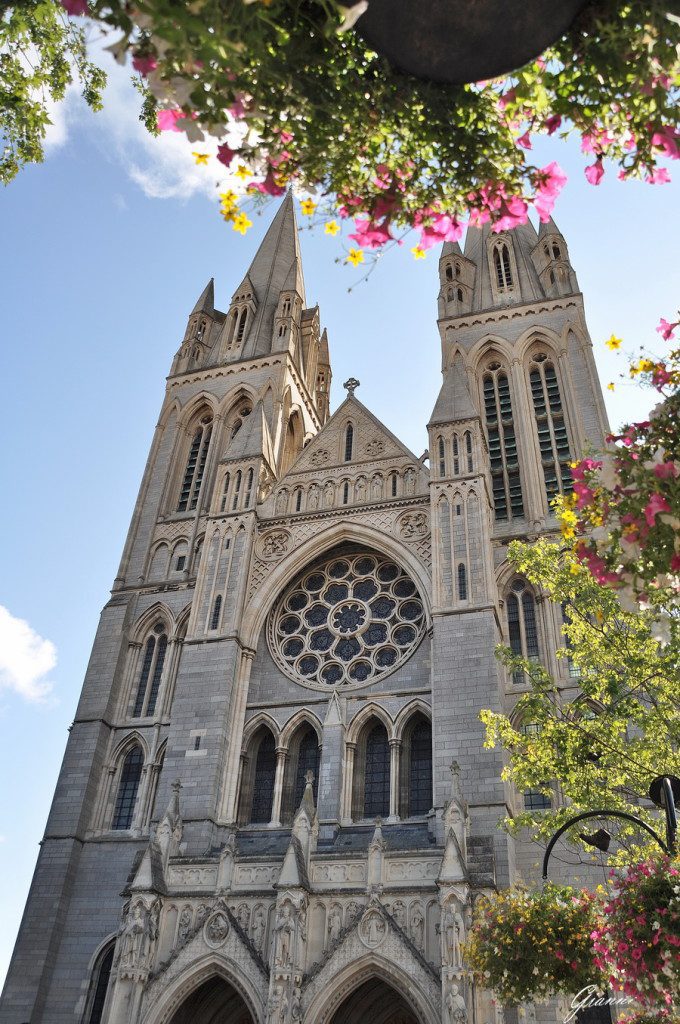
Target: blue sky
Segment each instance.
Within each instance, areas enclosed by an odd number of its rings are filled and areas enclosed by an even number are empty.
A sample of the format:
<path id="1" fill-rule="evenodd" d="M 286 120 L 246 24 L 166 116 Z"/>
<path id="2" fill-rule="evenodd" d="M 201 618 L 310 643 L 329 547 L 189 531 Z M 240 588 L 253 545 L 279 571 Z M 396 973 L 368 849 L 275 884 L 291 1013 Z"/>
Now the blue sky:
<path id="1" fill-rule="evenodd" d="M 115 67 L 104 113 L 93 115 L 72 95 L 56 114 L 45 164 L 25 169 L 0 195 L 3 270 L 0 279 L 3 334 L 0 477 L 4 494 L 0 514 L 5 546 L 0 587 L 0 882 L 4 926 L 0 933 L 0 980 L 10 956 L 101 608 L 108 598 L 163 395 L 164 380 L 193 304 L 210 276 L 215 276 L 217 306 L 225 309 L 275 209 L 267 209 L 244 240 L 218 217 L 209 173 L 195 165 L 180 136 L 151 140 L 136 121 L 137 98 L 123 70 Z M 436 326 L 437 253 L 415 263 L 405 247 L 387 254 L 367 282 L 355 285 L 360 274 L 336 263 L 343 249 L 319 230 L 301 233 L 308 302 L 318 302 L 329 333 L 334 376 L 333 406 L 343 398 L 342 382 L 352 375 L 362 380 L 359 397 L 419 455 L 427 444 L 425 425 L 438 392 L 440 351 Z M 671 320 L 679 302 L 680 269 L 677 248 L 680 182 L 658 187 L 618 182 L 611 167 L 597 189 L 586 183 L 576 142 L 542 141 L 539 162 L 557 159 L 570 177 L 554 215 L 566 237 L 582 291 L 603 385 L 623 371 L 626 360 L 607 351 L 602 342 L 613 332 L 623 337 L 626 350 L 655 343 L 654 327 L 662 315 Z M 605 394 L 612 424 L 647 413 L 651 396 L 627 384 Z"/>

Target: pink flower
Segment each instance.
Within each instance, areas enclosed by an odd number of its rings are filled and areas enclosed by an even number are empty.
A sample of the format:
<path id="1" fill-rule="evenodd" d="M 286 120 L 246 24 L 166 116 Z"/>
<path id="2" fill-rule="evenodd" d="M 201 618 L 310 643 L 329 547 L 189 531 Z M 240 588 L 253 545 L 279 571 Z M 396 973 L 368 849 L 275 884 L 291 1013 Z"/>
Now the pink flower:
<path id="1" fill-rule="evenodd" d="M 680 149 L 677 144 L 680 139 L 680 133 L 676 129 L 671 126 L 664 126 L 652 134 L 651 142 L 654 147 L 661 149 L 666 156 L 673 159 L 680 158 Z"/>
<path id="2" fill-rule="evenodd" d="M 217 160 L 227 167 L 230 165 L 237 151 L 232 149 L 225 143 L 219 145 L 217 151 Z"/>
<path id="3" fill-rule="evenodd" d="M 166 130 L 179 132 L 182 130 L 177 125 L 177 121 L 184 118 L 184 113 L 181 109 L 169 110 L 159 110 L 157 114 L 157 124 L 160 131 Z"/>
<path id="4" fill-rule="evenodd" d="M 239 120 L 244 118 L 247 112 L 245 102 L 247 98 L 242 92 L 236 96 L 234 104 L 230 107 L 228 111 L 234 119 Z"/>
<path id="5" fill-rule="evenodd" d="M 516 139 L 516 144 L 521 147 L 528 150 L 532 149 L 532 145 L 529 132 L 527 130 L 524 134 Z"/>
<path id="6" fill-rule="evenodd" d="M 492 229 L 493 232 L 498 233 L 526 223 L 528 219 L 528 204 L 518 196 L 513 196 L 508 198 L 502 198 L 500 203 L 499 210 L 500 215 L 494 222 Z"/>
<path id="7" fill-rule="evenodd" d="M 547 118 L 544 122 L 544 126 L 547 130 L 549 135 L 552 135 L 557 129 L 561 124 L 563 118 L 559 115 L 555 114 Z"/>
<path id="8" fill-rule="evenodd" d="M 285 186 L 277 184 L 274 178 L 273 171 L 270 170 L 263 181 L 255 184 L 253 186 L 256 190 L 263 194 L 274 196 L 282 195 L 286 190 Z"/>
<path id="9" fill-rule="evenodd" d="M 670 569 L 675 572 L 680 572 L 680 554 L 674 554 L 671 559 L 670 565 Z"/>
<path id="10" fill-rule="evenodd" d="M 670 183 L 671 179 L 669 172 L 666 168 L 654 168 L 645 178 L 645 182 L 652 184 Z"/>
<path id="11" fill-rule="evenodd" d="M 146 76 L 157 68 L 158 64 L 156 58 L 152 55 L 134 55 L 132 62 L 133 68 L 141 74 L 141 75 Z"/>
<path id="12" fill-rule="evenodd" d="M 88 14 L 88 6 L 86 0 L 61 0 L 61 4 L 70 16 L 84 16 Z"/>
<path id="13" fill-rule="evenodd" d="M 645 517 L 649 526 L 652 527 L 655 525 L 655 519 L 656 515 L 662 512 L 671 512 L 670 505 L 664 496 L 655 492 L 651 496 L 644 510 Z"/>
<path id="14" fill-rule="evenodd" d="M 601 158 L 598 158 L 595 163 L 585 168 L 585 175 L 588 181 L 592 185 L 599 185 L 600 182 L 604 174 L 604 170 Z"/>
<path id="15" fill-rule="evenodd" d="M 286 145 L 292 141 L 294 137 L 293 134 L 283 129 L 280 134 L 281 141 Z"/>
<path id="16" fill-rule="evenodd" d="M 358 218 L 354 221 L 356 230 L 354 233 L 349 235 L 350 239 L 356 241 L 358 246 L 362 248 L 374 249 L 379 247 L 384 244 L 392 238 L 386 219 L 379 224 L 367 218 L 362 220 Z"/>
<path id="17" fill-rule="evenodd" d="M 674 338 L 674 332 L 679 323 L 671 323 L 661 317 L 659 324 L 656 328 L 656 332 L 661 334 L 665 341 L 669 341 Z"/>
<path id="18" fill-rule="evenodd" d="M 549 220 L 557 196 L 567 181 L 567 176 L 556 162 L 552 162 L 540 169 L 537 176 L 537 193 L 533 203 L 541 221 L 545 222 Z"/>
<path id="19" fill-rule="evenodd" d="M 511 102 L 515 100 L 516 94 L 516 89 L 512 88 L 499 98 L 498 103 L 499 108 L 502 110 Z"/>
<path id="20" fill-rule="evenodd" d="M 671 460 L 666 462 L 658 463 L 654 466 L 654 475 L 659 479 L 664 479 L 675 478 L 679 475 L 679 471 L 674 461 Z"/>

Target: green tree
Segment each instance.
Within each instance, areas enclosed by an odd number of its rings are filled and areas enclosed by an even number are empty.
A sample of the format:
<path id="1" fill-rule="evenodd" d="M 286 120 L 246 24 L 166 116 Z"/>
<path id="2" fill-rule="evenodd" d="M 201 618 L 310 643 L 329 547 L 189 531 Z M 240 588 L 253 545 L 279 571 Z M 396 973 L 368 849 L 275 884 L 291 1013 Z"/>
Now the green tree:
<path id="1" fill-rule="evenodd" d="M 25 163 L 42 161 L 44 140 L 50 122 L 49 103 L 63 100 L 67 87 L 75 81 L 79 83 L 84 99 L 93 110 L 102 109 L 101 94 L 106 82 L 106 74 L 87 58 L 85 30 L 69 19 L 63 7 L 55 0 L 23 0 L 7 7 L 0 17 L 0 182 L 9 183 Z"/>
<path id="2" fill-rule="evenodd" d="M 533 787 L 551 795 L 556 782 L 560 796 L 549 811 L 526 810 L 503 823 L 512 832 L 528 826 L 536 840 L 544 842 L 574 813 L 603 808 L 634 812 L 663 834 L 663 825 L 654 809 L 639 803 L 647 797 L 650 781 L 661 773 L 680 775 L 680 684 L 680 626 L 677 615 L 671 615 L 670 638 L 663 646 L 653 636 L 658 609 L 633 614 L 622 609 L 613 590 L 598 584 L 572 553 L 545 539 L 531 546 L 515 542 L 510 546 L 510 559 L 519 571 L 553 602 L 566 608 L 565 646 L 556 652 L 559 658 L 569 658 L 578 681 L 568 688 L 537 663 L 514 656 L 509 649 L 500 647 L 497 654 L 511 671 L 523 671 L 529 686 L 510 716 L 486 710 L 480 714 L 487 730 L 486 746 L 503 745 L 510 755 L 504 775 L 521 791 Z M 615 831 L 622 844 L 617 856 L 624 862 L 654 844 L 638 827 L 623 825 Z M 581 825 L 570 838 L 577 844 Z M 530 722 L 537 728 L 521 729 Z"/>

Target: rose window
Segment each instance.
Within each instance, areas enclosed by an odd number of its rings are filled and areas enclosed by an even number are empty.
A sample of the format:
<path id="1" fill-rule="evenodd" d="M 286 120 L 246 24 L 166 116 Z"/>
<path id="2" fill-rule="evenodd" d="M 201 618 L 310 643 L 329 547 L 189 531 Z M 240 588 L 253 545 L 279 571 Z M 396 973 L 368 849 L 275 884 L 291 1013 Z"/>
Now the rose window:
<path id="1" fill-rule="evenodd" d="M 415 584 L 399 565 L 381 554 L 343 554 L 326 560 L 303 572 L 287 589 L 270 617 L 268 632 L 270 650 L 278 665 L 294 680 L 316 688 L 363 685 L 397 668 L 413 653 L 423 636 L 425 625 L 424 608 Z"/>

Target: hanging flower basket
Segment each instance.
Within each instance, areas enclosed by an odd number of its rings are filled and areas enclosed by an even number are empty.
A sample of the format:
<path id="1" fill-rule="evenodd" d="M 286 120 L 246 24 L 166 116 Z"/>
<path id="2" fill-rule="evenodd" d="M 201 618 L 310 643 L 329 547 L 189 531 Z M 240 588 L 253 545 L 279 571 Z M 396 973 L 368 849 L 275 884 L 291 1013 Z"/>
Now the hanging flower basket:
<path id="1" fill-rule="evenodd" d="M 465 948 L 465 960 L 477 983 L 494 991 L 502 1003 L 513 1005 L 521 1002 L 547 998 L 558 993 L 573 994 L 590 985 L 602 985 L 604 976 L 596 964 L 590 935 L 597 923 L 595 896 L 590 893 L 548 883 L 541 890 L 531 891 L 513 888 L 480 901 L 470 937 Z"/>
<path id="2" fill-rule="evenodd" d="M 613 982 L 644 1006 L 653 1010 L 664 1005 L 671 1007 L 680 1005 L 680 869 L 668 856 L 635 864 L 617 879 L 615 894 L 604 910 L 604 918 L 592 933 L 599 968 L 610 971 Z"/>
<path id="3" fill-rule="evenodd" d="M 253 201 L 281 194 L 290 184 L 311 194 L 302 213 L 325 220 L 327 234 L 336 235 L 343 219 L 354 219 L 349 262 L 360 263 L 366 250 L 380 249 L 413 227 L 420 233 L 413 255 L 420 258 L 429 247 L 460 238 L 465 224 L 492 222 L 498 232 L 526 222 L 531 204 L 545 222 L 566 177 L 554 161 L 544 166 L 531 161 L 532 135 L 577 132 L 588 161 L 587 178 L 596 185 L 604 174 L 604 157 L 617 164 L 621 175 L 659 183 L 669 178 L 659 159 L 680 157 L 679 57 L 680 25 L 666 16 L 666 0 L 596 0 L 587 4 L 571 26 L 544 55 L 506 78 L 455 86 L 417 79 L 399 71 L 369 47 L 353 26 L 366 4 L 347 7 L 335 0 L 152 0 L 60 0 L 70 14 L 87 15 L 115 33 L 110 47 L 119 61 L 130 60 L 147 88 L 144 116 L 149 128 L 185 132 L 210 181 L 226 173 L 229 184 L 221 194 L 221 213 L 236 231 L 246 233 Z M 476 8 L 478 0 L 461 0 L 446 6 Z M 499 23 L 504 38 L 511 25 Z M 563 3 L 543 6 L 562 11 Z"/>

